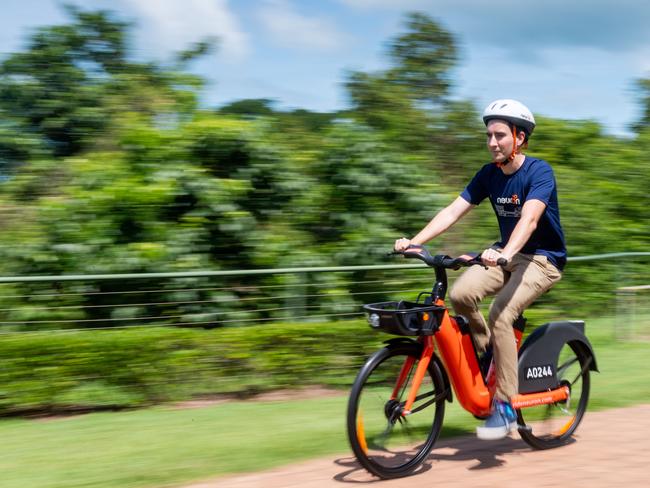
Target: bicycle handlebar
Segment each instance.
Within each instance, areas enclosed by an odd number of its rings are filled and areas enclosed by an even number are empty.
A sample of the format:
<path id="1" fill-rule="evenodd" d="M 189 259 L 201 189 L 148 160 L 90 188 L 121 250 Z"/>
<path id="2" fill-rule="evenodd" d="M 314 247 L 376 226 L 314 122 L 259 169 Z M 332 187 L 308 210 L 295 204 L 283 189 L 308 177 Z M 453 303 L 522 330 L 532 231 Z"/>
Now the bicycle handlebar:
<path id="1" fill-rule="evenodd" d="M 423 246 L 419 245 L 411 245 L 403 251 L 393 251 L 388 255 L 403 255 L 405 258 L 418 259 L 424 262 L 431 267 L 437 267 L 456 270 L 462 267 L 467 267 L 475 265 L 485 266 L 479 253 L 470 253 L 454 258 L 447 255 L 431 255 L 429 251 Z M 497 265 L 503 267 L 508 264 L 508 260 L 500 257 L 497 261 Z"/>

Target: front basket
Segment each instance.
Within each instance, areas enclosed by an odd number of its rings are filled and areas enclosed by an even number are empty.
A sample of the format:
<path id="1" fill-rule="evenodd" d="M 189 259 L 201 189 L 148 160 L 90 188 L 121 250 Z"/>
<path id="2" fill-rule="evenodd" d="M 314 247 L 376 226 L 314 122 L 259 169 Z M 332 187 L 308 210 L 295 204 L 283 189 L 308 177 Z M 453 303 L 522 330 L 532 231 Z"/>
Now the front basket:
<path id="1" fill-rule="evenodd" d="M 432 335 L 438 330 L 445 308 L 437 305 L 427 305 L 420 303 L 404 301 L 392 301 L 363 305 L 369 324 L 373 329 L 392 334 L 409 336 L 426 335 Z"/>

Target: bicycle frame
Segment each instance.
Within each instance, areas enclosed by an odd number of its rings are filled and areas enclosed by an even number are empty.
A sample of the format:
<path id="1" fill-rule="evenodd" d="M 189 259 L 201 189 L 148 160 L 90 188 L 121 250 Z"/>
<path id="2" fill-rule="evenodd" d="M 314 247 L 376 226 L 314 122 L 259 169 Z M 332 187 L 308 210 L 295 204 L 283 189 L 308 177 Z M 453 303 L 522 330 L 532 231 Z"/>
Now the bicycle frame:
<path id="1" fill-rule="evenodd" d="M 384 480 L 409 475 L 425 461 L 441 432 L 446 402 L 452 401 L 454 392 L 462 408 L 479 418 L 489 417 L 496 388 L 496 369 L 493 362 L 489 367 L 480 360 L 466 318 L 452 316 L 444 303 L 448 284 L 446 270 L 483 264 L 478 254 L 469 254 L 454 258 L 444 255 L 432 256 L 423 246 L 411 246 L 405 251 L 395 252 L 409 258 L 417 258 L 435 269 L 436 279 L 431 292 L 420 292 L 415 302 L 403 300 L 373 303 L 364 305 L 370 327 L 381 332 L 405 337 L 389 340 L 387 345 L 368 358 L 359 372 L 350 393 L 347 414 L 348 437 L 353 451 L 360 464 L 371 473 Z M 517 412 L 518 431 L 523 440 L 535 449 L 546 449 L 564 445 L 570 441 L 587 408 L 590 371 L 597 371 L 593 349 L 585 335 L 584 322 L 579 320 L 566 320 L 546 323 L 538 327 L 522 341 L 524 319 L 520 316 L 512 325 L 517 344 L 518 392 L 510 401 Z M 539 411 L 523 410 L 540 405 Z M 496 264 L 506 267 L 508 263 L 504 261 Z"/>
<path id="2" fill-rule="evenodd" d="M 406 402 L 402 410 L 402 415 L 409 415 L 417 396 L 418 391 L 435 350 L 434 340 L 446 369 L 456 397 L 463 408 L 477 417 L 485 417 L 490 413 L 494 390 L 495 377 L 492 366 L 486 382 L 480 370 L 471 336 L 462 332 L 456 320 L 445 310 L 441 320 L 439 329 L 434 336 L 421 336 L 419 341 L 423 344 L 423 349 Z M 513 408 L 517 409 L 547 404 L 551 404 L 567 400 L 569 396 L 569 390 L 565 385 L 555 389 L 539 393 L 520 394 L 511 399 Z M 410 357 L 404 365 L 396 383 L 392 398 L 396 398 L 414 362 Z M 521 343 L 522 331 L 514 330 L 518 349 Z M 438 298 L 436 305 L 445 306 L 444 301 Z"/>

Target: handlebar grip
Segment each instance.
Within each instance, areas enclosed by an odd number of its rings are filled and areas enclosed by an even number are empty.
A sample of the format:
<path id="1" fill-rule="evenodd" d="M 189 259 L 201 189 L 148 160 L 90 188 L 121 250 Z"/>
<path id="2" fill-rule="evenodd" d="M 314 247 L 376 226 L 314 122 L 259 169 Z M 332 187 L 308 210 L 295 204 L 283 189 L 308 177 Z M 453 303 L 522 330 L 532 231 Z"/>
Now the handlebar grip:
<path id="1" fill-rule="evenodd" d="M 502 257 L 497 260 L 497 265 L 502 267 L 507 266 L 508 262 L 509 261 L 505 258 Z"/>

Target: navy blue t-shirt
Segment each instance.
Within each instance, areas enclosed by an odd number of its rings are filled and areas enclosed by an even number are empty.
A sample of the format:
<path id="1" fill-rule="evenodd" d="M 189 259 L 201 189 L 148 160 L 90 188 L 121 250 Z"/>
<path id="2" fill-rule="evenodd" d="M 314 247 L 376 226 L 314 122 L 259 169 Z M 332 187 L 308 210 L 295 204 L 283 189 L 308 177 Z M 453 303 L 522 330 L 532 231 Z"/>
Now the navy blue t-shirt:
<path id="1" fill-rule="evenodd" d="M 506 245 L 514 229 L 520 218 L 523 205 L 526 201 L 535 199 L 544 203 L 546 208 L 534 232 L 520 252 L 526 254 L 536 254 L 545 256 L 561 271 L 566 263 L 566 249 L 563 231 L 561 226 L 555 179 L 551 166 L 545 161 L 526 156 L 523 164 L 514 174 L 507 175 L 493 163 L 487 164 L 480 169 L 461 194 L 461 197 L 471 204 L 477 205 L 488 197 L 498 219 L 501 235 L 501 241 L 495 244 L 502 247 Z"/>

